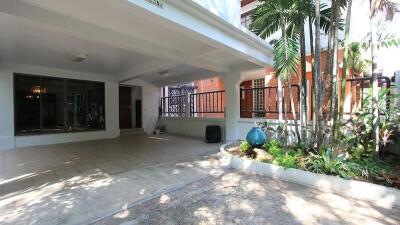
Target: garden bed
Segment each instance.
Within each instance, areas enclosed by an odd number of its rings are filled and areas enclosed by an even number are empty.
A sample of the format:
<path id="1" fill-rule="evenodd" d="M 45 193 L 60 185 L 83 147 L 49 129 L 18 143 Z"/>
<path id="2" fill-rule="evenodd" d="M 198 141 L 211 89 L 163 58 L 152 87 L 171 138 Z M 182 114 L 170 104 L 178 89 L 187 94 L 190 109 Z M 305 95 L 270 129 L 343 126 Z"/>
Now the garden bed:
<path id="1" fill-rule="evenodd" d="M 295 157 L 297 163 L 293 164 L 291 159 L 286 162 L 281 156 L 281 159 L 275 160 L 276 157 L 267 159 L 261 159 L 253 154 L 248 155 L 241 150 L 240 143 L 233 143 L 235 144 L 223 145 L 220 150 L 221 152 L 221 164 L 227 166 L 240 170 L 248 171 L 301 184 L 317 188 L 326 191 L 342 194 L 353 198 L 366 200 L 375 202 L 376 204 L 384 206 L 395 206 L 400 207 L 400 190 L 382 185 L 373 184 L 374 180 L 363 180 L 356 177 L 349 177 L 345 179 L 336 174 L 320 174 L 307 171 L 307 168 L 302 168 L 301 164 L 307 159 L 307 156 L 303 154 L 298 155 Z M 292 166 L 291 168 L 279 166 L 280 163 Z M 267 151 L 266 152 L 272 155 L 272 154 Z M 375 183 L 382 184 L 380 182 Z"/>

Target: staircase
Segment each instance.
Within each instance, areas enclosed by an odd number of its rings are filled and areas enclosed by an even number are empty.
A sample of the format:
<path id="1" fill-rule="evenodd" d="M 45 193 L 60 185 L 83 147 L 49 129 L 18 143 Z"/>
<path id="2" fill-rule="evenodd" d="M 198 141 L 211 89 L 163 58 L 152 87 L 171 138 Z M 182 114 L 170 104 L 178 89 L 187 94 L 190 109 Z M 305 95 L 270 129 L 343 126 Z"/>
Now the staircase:
<path id="1" fill-rule="evenodd" d="M 130 129 L 121 129 L 120 132 L 120 136 L 125 136 L 142 135 L 146 135 L 146 134 L 143 128 L 132 128 Z"/>

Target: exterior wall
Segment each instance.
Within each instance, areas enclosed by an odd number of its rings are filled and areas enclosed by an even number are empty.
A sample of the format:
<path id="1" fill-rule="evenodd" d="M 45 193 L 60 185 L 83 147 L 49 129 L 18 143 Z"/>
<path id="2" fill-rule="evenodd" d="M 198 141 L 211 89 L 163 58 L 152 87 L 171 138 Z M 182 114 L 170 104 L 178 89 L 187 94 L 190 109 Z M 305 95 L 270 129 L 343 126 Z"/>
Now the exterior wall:
<path id="1" fill-rule="evenodd" d="M 142 88 L 142 126 L 144 130 L 147 134 L 151 134 L 154 130 L 156 126 L 159 116 L 159 104 L 161 96 L 161 92 L 159 87 L 145 81 L 139 79 L 135 79 L 122 84 L 134 86 L 141 86 Z"/>
<path id="2" fill-rule="evenodd" d="M 160 119 L 160 124 L 166 127 L 166 131 L 167 133 L 183 135 L 196 138 L 204 139 L 205 135 L 206 127 L 209 125 L 219 125 L 224 133 L 225 127 L 225 119 L 221 118 L 197 118 L 175 117 L 164 117 Z"/>
<path id="3" fill-rule="evenodd" d="M 196 93 L 200 93 L 218 91 L 225 90 L 225 86 L 222 77 L 213 77 L 215 78 L 194 81 L 195 91 Z M 199 113 L 195 116 L 197 117 L 204 118 L 224 118 L 224 113 Z M 214 99 L 224 110 L 225 106 L 225 95 L 222 95 L 222 99 L 216 99 L 216 96 Z M 201 103 L 202 102 L 206 101 L 207 97 L 203 95 L 200 99 Z M 217 109 L 210 104 L 207 107 L 208 110 Z"/>
<path id="4" fill-rule="evenodd" d="M 348 112 L 357 105 L 360 99 L 359 96 L 359 87 L 356 86 L 350 87 L 350 83 L 346 83 L 345 112 Z M 305 94 L 308 98 L 307 108 L 311 110 L 312 102 L 312 91 L 313 87 L 311 65 L 312 59 L 309 54 L 306 59 L 307 61 L 307 72 L 306 77 L 308 84 L 308 93 Z M 259 73 L 258 78 L 265 78 L 265 87 L 278 87 L 278 81 L 274 74 L 274 68 L 265 68 L 265 70 Z M 269 93 L 265 93 L 265 101 L 266 107 L 270 107 L 270 111 L 276 108 L 277 92 L 271 92 Z M 329 113 L 330 96 L 329 98 L 330 89 L 324 89 L 324 112 Z M 253 105 L 253 98 L 251 94 L 245 95 L 246 100 L 241 100 L 243 106 L 245 105 L 251 109 Z M 325 71 L 327 52 L 323 51 L 321 54 L 321 65 L 322 71 Z M 299 75 L 292 75 L 290 83 L 300 85 L 301 80 Z M 296 90 L 292 90 L 292 92 L 294 99 L 295 108 L 297 109 L 299 102 L 298 93 Z M 241 86 L 247 88 L 252 88 L 251 84 L 254 77 L 250 80 L 242 81 Z M 278 113 L 268 113 L 265 117 L 268 119 L 278 119 Z M 284 100 L 286 104 L 286 109 L 290 111 L 290 99 L 288 93 Z M 252 114 L 248 112 L 241 112 L 241 118 L 253 118 Z M 338 84 L 339 86 L 342 75 L 342 70 L 339 66 L 338 75 Z M 324 77 L 324 86 L 329 88 L 329 77 Z M 343 56 L 343 51 L 339 50 L 339 65 L 341 65 Z M 312 112 L 308 109 L 308 117 L 311 118 Z M 290 112 L 288 115 L 288 119 L 294 119 Z M 347 74 L 347 78 L 351 78 L 351 74 Z M 339 89 L 338 96 L 338 100 L 341 94 Z M 296 110 L 297 114 L 297 118 L 299 119 L 298 110 Z M 289 91 L 284 88 L 284 92 Z M 300 71 L 300 65 L 298 69 Z"/>
<path id="5" fill-rule="evenodd" d="M 240 0 L 217 0 L 219 1 L 211 0 L 192 0 L 207 9 L 213 13 L 221 17 L 227 21 L 238 27 L 239 25 L 240 27 L 240 11 L 241 7 Z"/>
<path id="6" fill-rule="evenodd" d="M 1 106 L 0 115 L 0 149 L 5 149 L 19 147 L 41 145 L 61 143 L 90 140 L 111 138 L 115 138 L 119 136 L 119 130 L 118 123 L 119 119 L 118 102 L 118 83 L 112 80 L 112 76 L 99 74 L 87 73 L 52 68 L 26 65 L 16 64 L 2 64 L 0 67 L 0 102 Z M 22 73 L 47 76 L 77 79 L 105 82 L 105 103 L 106 125 L 106 130 L 102 131 L 94 131 L 70 133 L 53 134 L 22 136 L 14 136 L 14 104 L 13 73 Z"/>

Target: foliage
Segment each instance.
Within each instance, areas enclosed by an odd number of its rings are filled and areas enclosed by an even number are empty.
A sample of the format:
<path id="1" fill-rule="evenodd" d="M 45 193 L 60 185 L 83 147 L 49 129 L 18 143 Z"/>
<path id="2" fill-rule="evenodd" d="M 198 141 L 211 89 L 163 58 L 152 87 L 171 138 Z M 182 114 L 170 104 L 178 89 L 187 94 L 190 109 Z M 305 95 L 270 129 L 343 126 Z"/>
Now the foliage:
<path id="1" fill-rule="evenodd" d="M 250 151 L 252 147 L 251 146 L 247 141 L 242 141 L 240 145 L 240 150 L 245 153 L 249 151 L 249 149 Z"/>
<path id="2" fill-rule="evenodd" d="M 361 170 L 357 164 L 347 160 L 346 154 L 336 154 L 329 148 L 324 150 L 319 154 L 315 154 L 311 152 L 307 158 L 305 164 L 306 170 L 317 173 L 322 173 L 326 174 L 337 175 L 346 179 L 353 177 L 359 176 Z"/>
<path id="3" fill-rule="evenodd" d="M 271 163 L 287 168 L 298 168 L 298 163 L 300 155 L 299 153 L 292 150 L 287 150 L 283 149 L 281 145 L 278 141 L 274 140 L 272 140 L 268 142 L 263 146 L 274 158 Z"/>
<path id="4" fill-rule="evenodd" d="M 348 152 L 356 158 L 360 158 L 364 156 L 368 156 L 372 154 L 373 145 L 372 134 L 372 122 L 373 118 L 372 114 L 371 101 L 372 91 L 370 88 L 365 91 L 365 95 L 362 106 L 360 106 L 357 114 L 344 123 L 342 131 L 342 140 L 348 144 Z M 398 129 L 399 119 L 398 115 L 400 110 L 395 104 L 400 96 L 398 95 L 390 95 L 390 88 L 387 89 L 380 89 L 378 97 L 378 107 L 380 111 L 379 129 L 380 135 L 380 146 L 384 147 L 391 142 L 395 131 Z"/>
<path id="5" fill-rule="evenodd" d="M 349 44 L 349 51 L 348 60 L 349 68 L 350 68 L 352 72 L 356 72 L 360 73 L 366 70 L 368 65 L 367 61 L 362 59 L 362 44 L 358 42 L 353 42 Z"/>
<path id="6" fill-rule="evenodd" d="M 290 79 L 290 75 L 293 73 L 297 73 L 298 69 L 299 57 L 298 53 L 299 47 L 296 39 L 288 36 L 284 36 L 286 37 L 279 39 L 275 45 L 273 50 L 274 56 L 274 66 L 276 70 L 276 76 L 286 80 Z"/>
<path id="7" fill-rule="evenodd" d="M 285 132 L 285 124 L 283 123 L 278 123 L 277 125 L 273 124 L 268 123 L 270 122 L 265 121 L 258 123 L 258 124 L 265 133 L 266 133 L 267 137 L 273 138 L 278 141 L 282 145 L 286 143 L 287 138 Z M 293 131 L 289 131 L 290 132 L 294 135 L 295 135 Z"/>
<path id="8" fill-rule="evenodd" d="M 383 160 L 379 159 L 376 159 L 372 157 L 366 157 L 362 158 L 354 159 L 353 162 L 359 165 L 361 173 L 359 178 L 365 180 L 371 180 L 379 178 L 379 177 L 384 178 L 390 176 L 393 170 L 394 166 L 395 159 L 392 157 L 387 157 L 389 158 Z"/>

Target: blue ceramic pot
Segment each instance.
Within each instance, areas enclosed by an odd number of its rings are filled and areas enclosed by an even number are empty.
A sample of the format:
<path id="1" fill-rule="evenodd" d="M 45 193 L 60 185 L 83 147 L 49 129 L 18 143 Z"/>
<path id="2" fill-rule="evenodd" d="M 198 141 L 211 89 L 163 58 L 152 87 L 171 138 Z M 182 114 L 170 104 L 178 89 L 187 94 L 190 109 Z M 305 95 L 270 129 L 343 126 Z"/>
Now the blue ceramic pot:
<path id="1" fill-rule="evenodd" d="M 259 147 L 266 143 L 266 135 L 261 128 L 257 127 L 253 127 L 248 133 L 246 137 L 247 142 L 253 147 Z"/>

